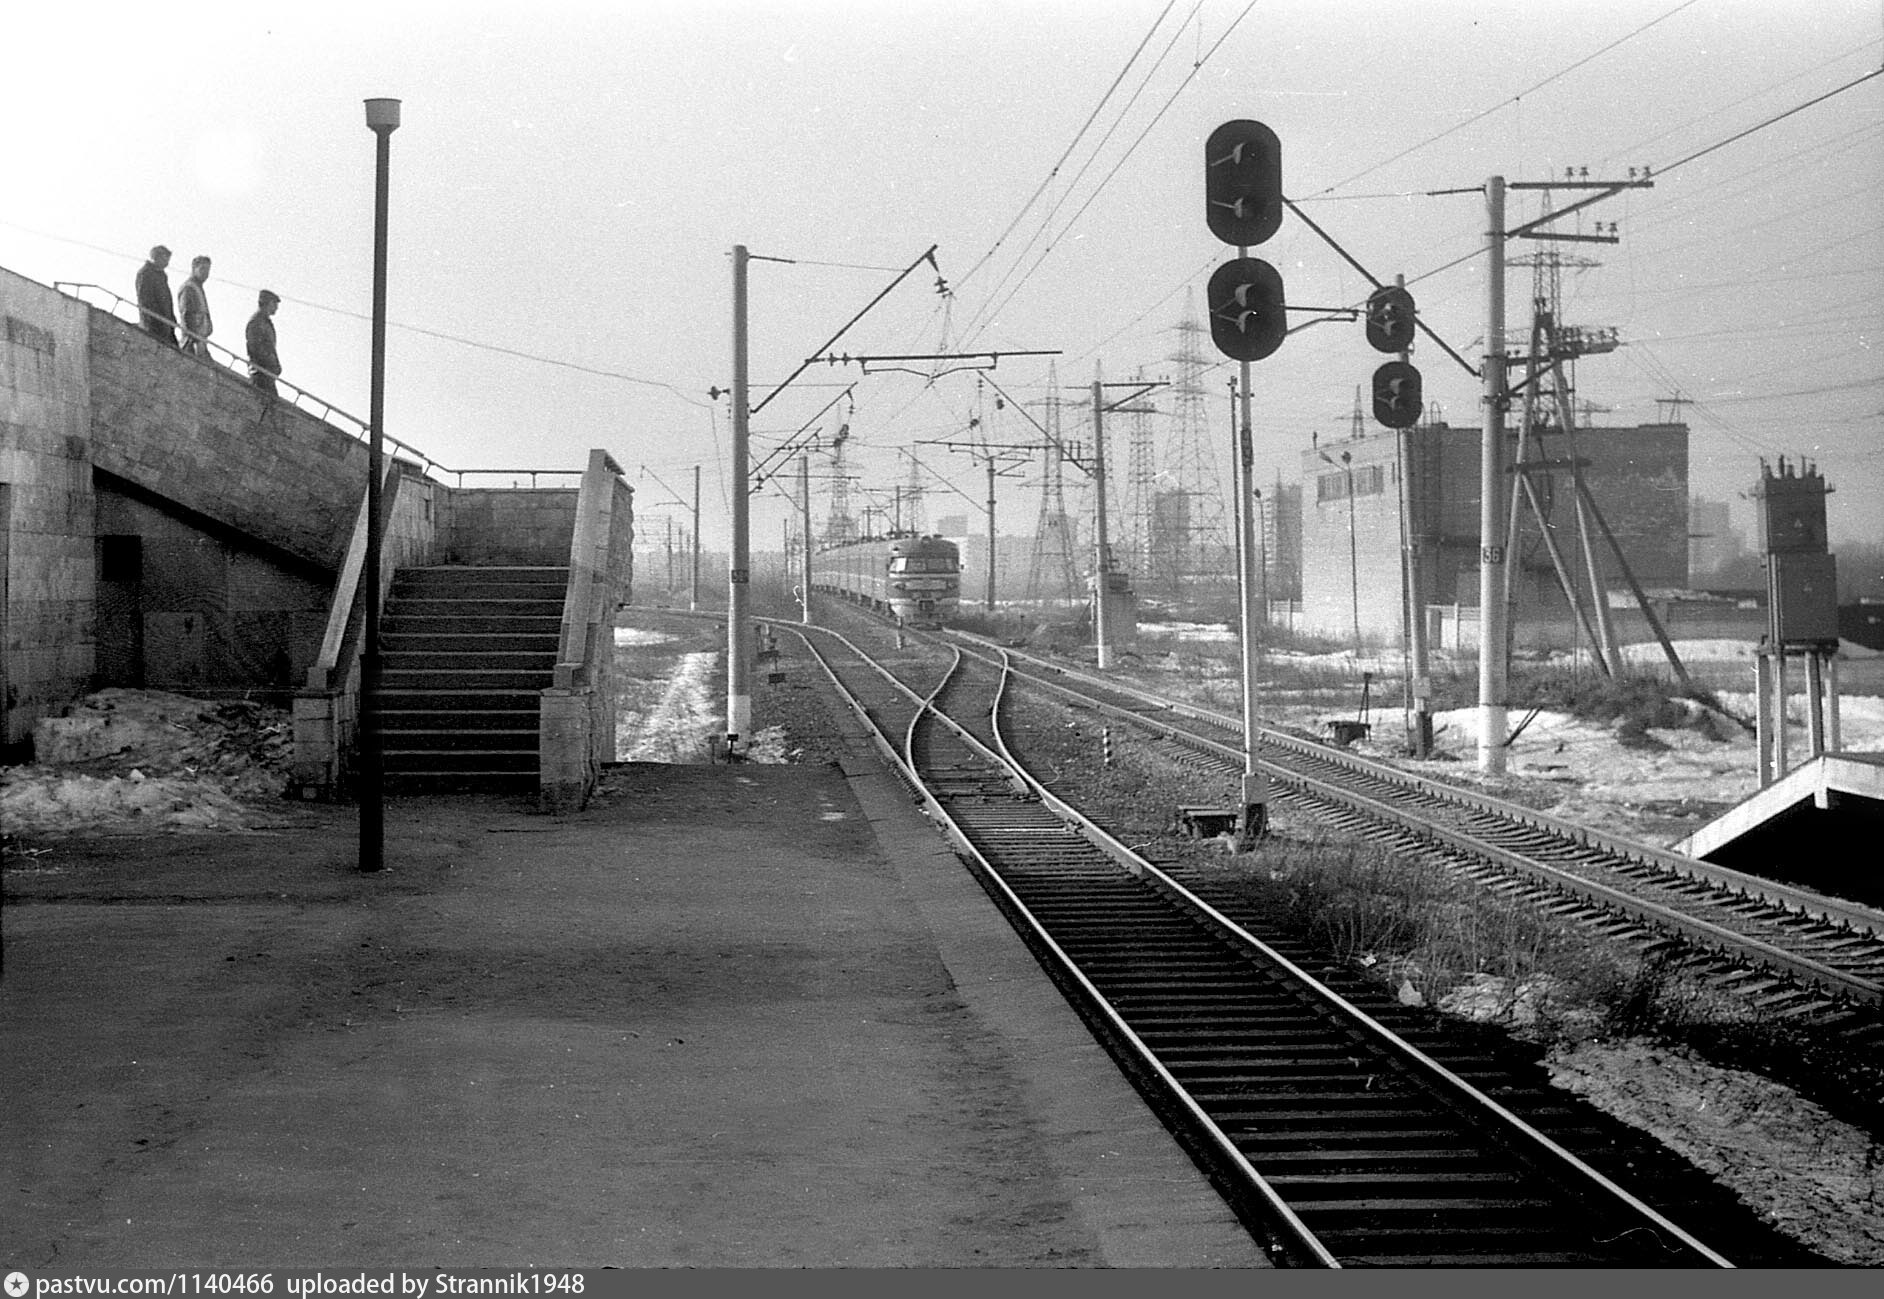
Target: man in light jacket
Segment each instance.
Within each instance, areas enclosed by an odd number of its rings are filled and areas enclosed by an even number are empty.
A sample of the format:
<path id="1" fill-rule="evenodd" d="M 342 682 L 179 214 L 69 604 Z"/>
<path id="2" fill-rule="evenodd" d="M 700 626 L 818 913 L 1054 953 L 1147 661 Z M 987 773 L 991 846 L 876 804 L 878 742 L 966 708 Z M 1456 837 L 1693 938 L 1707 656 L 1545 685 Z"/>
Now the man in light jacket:
<path id="1" fill-rule="evenodd" d="M 182 351 L 207 359 L 211 358 L 207 341 L 214 330 L 204 286 L 210 272 L 211 260 L 208 256 L 198 256 L 192 259 L 191 275 L 177 291 L 177 315 L 184 332 Z"/>

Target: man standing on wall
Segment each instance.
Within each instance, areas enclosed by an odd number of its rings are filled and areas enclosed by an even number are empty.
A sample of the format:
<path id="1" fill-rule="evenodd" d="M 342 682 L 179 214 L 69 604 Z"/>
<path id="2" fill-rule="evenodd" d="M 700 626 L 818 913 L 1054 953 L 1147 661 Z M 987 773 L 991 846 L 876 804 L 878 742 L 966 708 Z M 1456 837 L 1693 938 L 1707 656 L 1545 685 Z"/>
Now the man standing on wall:
<path id="1" fill-rule="evenodd" d="M 171 250 L 159 244 L 151 249 L 149 258 L 137 274 L 135 284 L 143 328 L 154 337 L 175 346 L 177 342 L 172 315 L 172 298 L 166 272 L 171 256 Z"/>
<path id="2" fill-rule="evenodd" d="M 264 289 L 259 294 L 258 309 L 248 321 L 246 329 L 246 343 L 251 381 L 257 387 L 273 395 L 277 392 L 276 381 L 281 369 L 276 344 L 276 330 L 271 318 L 278 308 L 280 297 L 272 291 Z"/>
<path id="3" fill-rule="evenodd" d="M 198 256 L 192 259 L 191 275 L 177 291 L 177 315 L 184 332 L 183 351 L 210 360 L 207 341 L 213 330 L 204 284 L 208 277 L 212 260 L 206 256 Z"/>

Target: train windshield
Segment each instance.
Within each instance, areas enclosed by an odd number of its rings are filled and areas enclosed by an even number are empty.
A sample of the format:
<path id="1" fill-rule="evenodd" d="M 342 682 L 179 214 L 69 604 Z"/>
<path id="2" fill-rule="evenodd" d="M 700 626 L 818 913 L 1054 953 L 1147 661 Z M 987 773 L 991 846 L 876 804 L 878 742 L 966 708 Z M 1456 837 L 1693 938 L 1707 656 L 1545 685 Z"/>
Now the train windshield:
<path id="1" fill-rule="evenodd" d="M 891 559 L 889 569 L 890 573 L 923 573 L 950 574 L 957 571 L 956 563 L 952 558 L 945 556 L 896 556 Z"/>

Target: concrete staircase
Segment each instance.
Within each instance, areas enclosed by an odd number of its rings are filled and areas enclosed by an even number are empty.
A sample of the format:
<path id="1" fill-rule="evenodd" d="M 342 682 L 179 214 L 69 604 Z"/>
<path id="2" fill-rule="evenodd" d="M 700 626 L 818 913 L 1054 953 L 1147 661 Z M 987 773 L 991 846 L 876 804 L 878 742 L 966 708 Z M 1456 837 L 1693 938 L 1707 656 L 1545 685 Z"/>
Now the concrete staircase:
<path id="1" fill-rule="evenodd" d="M 539 692 L 552 684 L 568 570 L 548 567 L 428 567 L 399 570 L 382 616 L 381 728 L 387 784 L 395 789 L 462 788 L 533 790 L 539 775 Z"/>

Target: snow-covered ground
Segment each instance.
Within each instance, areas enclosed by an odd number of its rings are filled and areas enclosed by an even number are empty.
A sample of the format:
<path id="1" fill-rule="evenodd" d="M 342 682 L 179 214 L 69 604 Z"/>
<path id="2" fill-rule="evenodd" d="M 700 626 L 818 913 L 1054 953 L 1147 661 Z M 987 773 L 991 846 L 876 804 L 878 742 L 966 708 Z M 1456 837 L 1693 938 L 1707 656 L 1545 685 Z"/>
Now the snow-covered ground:
<path id="1" fill-rule="evenodd" d="M 1319 654 L 1273 653 L 1265 659 L 1262 676 L 1327 674 L 1330 683 L 1350 681 L 1356 701 L 1362 672 L 1393 678 L 1391 699 L 1375 691 L 1369 713 L 1370 737 L 1355 744 L 1355 751 L 1437 777 L 1477 784 L 1494 793 L 1522 793 L 1558 816 L 1667 847 L 1758 790 L 1757 740 L 1742 727 L 1726 723 L 1709 729 L 1649 729 L 1647 744 L 1625 745 L 1615 728 L 1548 711 L 1510 710 L 1508 724 L 1519 732 L 1509 747 L 1505 777 L 1482 777 L 1476 767 L 1478 721 L 1475 707 L 1441 711 L 1433 717 L 1436 760 L 1407 760 L 1397 680 L 1403 666 L 1398 652 L 1359 655 L 1339 651 Z M 1845 752 L 1884 753 L 1884 696 L 1840 693 L 1838 749 Z M 1295 702 L 1299 691 L 1278 691 L 1257 701 L 1262 721 L 1322 734 L 1332 718 L 1357 716 L 1357 707 Z M 1675 641 L 1678 657 L 1697 673 L 1734 664 L 1752 684 L 1754 645 L 1738 640 Z M 1219 625 L 1157 624 L 1140 626 L 1141 650 L 1171 643 L 1233 640 Z M 1808 749 L 1804 697 L 1795 678 L 1789 714 L 1788 750 L 1796 762 Z M 1725 710 L 1741 718 L 1756 714 L 1751 688 L 1716 692 Z M 1622 646 L 1624 660 L 1654 667 L 1664 660 L 1658 643 Z M 1878 653 L 1846 642 L 1840 657 L 1872 671 Z M 1235 681 L 1219 682 L 1219 699 L 1234 698 Z M 1144 681 L 1158 688 L 1155 655 Z M 1548 662 L 1568 666 L 1571 656 L 1559 654 Z"/>

